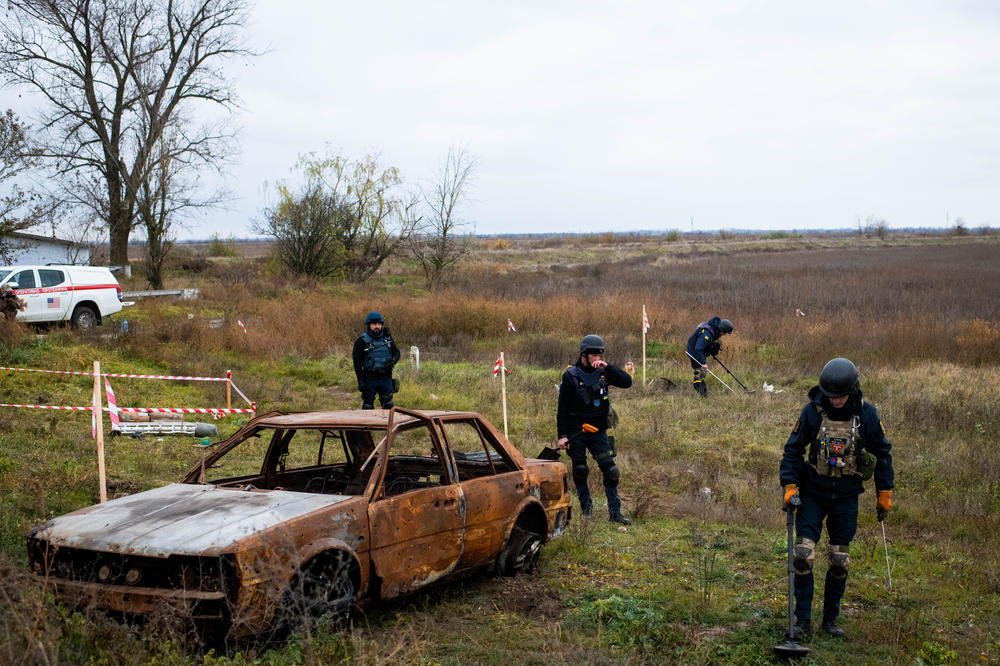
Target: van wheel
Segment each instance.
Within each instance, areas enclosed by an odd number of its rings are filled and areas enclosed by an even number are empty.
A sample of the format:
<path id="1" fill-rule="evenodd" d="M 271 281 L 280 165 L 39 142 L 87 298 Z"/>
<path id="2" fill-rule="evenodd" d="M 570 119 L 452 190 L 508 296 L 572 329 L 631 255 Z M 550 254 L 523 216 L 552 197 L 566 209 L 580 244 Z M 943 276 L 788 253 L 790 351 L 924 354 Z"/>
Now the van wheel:
<path id="1" fill-rule="evenodd" d="M 91 307 L 84 305 L 79 305 L 74 311 L 71 320 L 72 327 L 83 331 L 92 330 L 98 323 L 97 313 Z"/>

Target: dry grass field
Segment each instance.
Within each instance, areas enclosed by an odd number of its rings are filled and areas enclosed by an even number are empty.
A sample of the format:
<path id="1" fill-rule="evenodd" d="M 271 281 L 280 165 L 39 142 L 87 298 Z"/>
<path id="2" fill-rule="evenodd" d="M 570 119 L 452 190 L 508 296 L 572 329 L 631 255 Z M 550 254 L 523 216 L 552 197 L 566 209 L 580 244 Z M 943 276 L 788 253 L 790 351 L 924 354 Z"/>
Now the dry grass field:
<path id="1" fill-rule="evenodd" d="M 889 591 L 873 495 L 864 495 L 844 611 L 850 642 L 813 638 L 810 663 L 1000 663 L 1000 407 L 1000 239 L 996 236 L 889 236 L 885 238 L 822 236 L 682 240 L 658 236 L 482 239 L 445 289 L 428 291 L 415 264 L 396 259 L 369 285 L 319 282 L 282 275 L 267 258 L 177 256 L 167 287 L 198 286 L 198 301 L 142 301 L 91 336 L 57 329 L 38 336 L 15 325 L 2 328 L 0 366 L 85 370 L 98 358 L 107 372 L 217 376 L 231 368 L 235 381 L 263 410 L 357 408 L 349 352 L 367 311 L 381 310 L 401 348 L 420 347 L 420 372 L 403 360 L 398 404 L 410 407 L 477 410 L 502 424 L 498 382 L 491 377 L 492 364 L 501 350 L 507 358 L 510 439 L 529 456 L 555 440 L 555 385 L 584 333 L 602 334 L 612 363 L 642 362 L 641 313 L 644 304 L 652 325 L 646 340 L 646 385 L 612 394 L 622 420 L 617 432 L 625 509 L 636 523 L 622 532 L 601 520 L 573 522 L 569 535 L 545 546 L 540 573 L 519 579 L 475 578 L 365 610 L 349 631 L 294 638 L 284 643 L 221 646 L 208 653 L 166 619 L 137 626 L 54 606 L 25 581 L 23 534 L 41 519 L 96 502 L 97 474 L 86 416 L 0 409 L 0 662 L 7 663 L 423 663 L 770 663 L 785 620 L 784 526 L 776 471 L 781 448 L 825 360 L 843 354 L 859 364 L 865 396 L 876 405 L 894 448 L 897 505 L 886 524 L 894 588 Z M 176 480 L 197 458 L 189 439 L 118 439 L 108 445 L 108 470 L 113 494 L 125 494 Z M 682 346 L 695 325 L 715 314 L 733 319 L 737 332 L 724 339 L 723 360 L 756 394 L 732 393 L 715 382 L 706 401 L 693 393 Z M 86 378 L 61 380 L 0 371 L 1 401 L 85 405 L 91 388 Z M 219 405 L 219 388 L 201 384 L 118 383 L 119 405 Z M 228 418 L 219 428 L 231 433 L 242 420 Z"/>

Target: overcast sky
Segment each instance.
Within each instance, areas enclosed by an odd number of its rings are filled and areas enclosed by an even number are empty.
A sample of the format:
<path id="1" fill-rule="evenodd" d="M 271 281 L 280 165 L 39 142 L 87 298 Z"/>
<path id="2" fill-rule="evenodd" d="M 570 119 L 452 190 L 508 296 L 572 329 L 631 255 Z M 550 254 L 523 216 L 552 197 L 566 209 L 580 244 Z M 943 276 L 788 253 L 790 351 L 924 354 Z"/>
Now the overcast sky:
<path id="1" fill-rule="evenodd" d="M 397 166 L 411 185 L 427 184 L 452 144 L 465 145 L 480 163 L 465 215 L 478 233 L 661 230 L 694 230 L 844 228 L 873 214 L 894 227 L 942 226 L 960 216 L 969 227 L 1000 224 L 1000 2 L 825 2 L 632 2 L 408 1 L 368 2 L 261 0 L 254 9 L 250 46 L 267 53 L 234 70 L 243 100 L 241 154 L 230 166 L 233 207 L 196 223 L 181 236 L 250 235 L 249 223 L 269 201 L 265 183 L 288 177 L 298 154 L 329 149 L 352 158 L 379 152 L 384 164 Z"/>

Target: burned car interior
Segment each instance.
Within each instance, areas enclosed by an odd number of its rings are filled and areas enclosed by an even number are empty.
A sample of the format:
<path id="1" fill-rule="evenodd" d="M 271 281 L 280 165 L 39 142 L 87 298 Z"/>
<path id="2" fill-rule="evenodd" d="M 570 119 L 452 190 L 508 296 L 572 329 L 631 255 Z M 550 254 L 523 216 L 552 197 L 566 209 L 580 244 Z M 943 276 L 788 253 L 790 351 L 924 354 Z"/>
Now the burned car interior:
<path id="1" fill-rule="evenodd" d="M 275 490 L 336 495 L 364 495 L 369 489 L 377 457 L 386 444 L 386 431 L 374 429 L 302 428 L 261 428 L 253 432 L 206 468 L 200 480 L 223 488 L 251 491 Z M 387 463 L 385 478 L 379 497 L 391 497 L 415 489 L 439 486 L 450 482 L 449 461 L 443 457 L 429 427 L 419 423 L 411 427 L 402 427 L 394 432 Z M 448 439 L 454 459 L 454 468 L 459 482 L 514 471 L 516 466 L 496 443 L 472 421 L 453 421 L 440 424 L 440 436 Z M 261 463 L 261 446 L 266 446 Z"/>

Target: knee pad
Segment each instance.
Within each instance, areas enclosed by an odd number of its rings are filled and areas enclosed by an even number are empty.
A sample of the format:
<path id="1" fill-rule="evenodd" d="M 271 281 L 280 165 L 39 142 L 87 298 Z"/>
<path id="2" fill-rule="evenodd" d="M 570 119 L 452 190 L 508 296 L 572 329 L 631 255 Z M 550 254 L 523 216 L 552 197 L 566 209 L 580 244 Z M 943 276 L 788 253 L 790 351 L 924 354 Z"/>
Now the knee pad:
<path id="1" fill-rule="evenodd" d="M 589 469 L 585 461 L 581 463 L 574 461 L 572 466 L 573 480 L 578 485 L 582 485 L 586 484 L 589 473 Z"/>
<path id="2" fill-rule="evenodd" d="M 796 574 L 802 575 L 809 574 L 812 570 L 815 557 L 815 542 L 806 538 L 799 538 L 796 543 L 793 550 L 793 565 Z"/>
<path id="3" fill-rule="evenodd" d="M 610 464 L 600 465 L 600 468 L 603 476 L 604 484 L 608 486 L 616 486 L 620 480 L 620 470 L 616 464 L 615 464 L 613 459 L 609 459 Z"/>
<path id="4" fill-rule="evenodd" d="M 846 578 L 850 560 L 848 545 L 835 545 L 831 544 L 828 551 L 829 569 L 832 576 L 839 579 Z"/>

